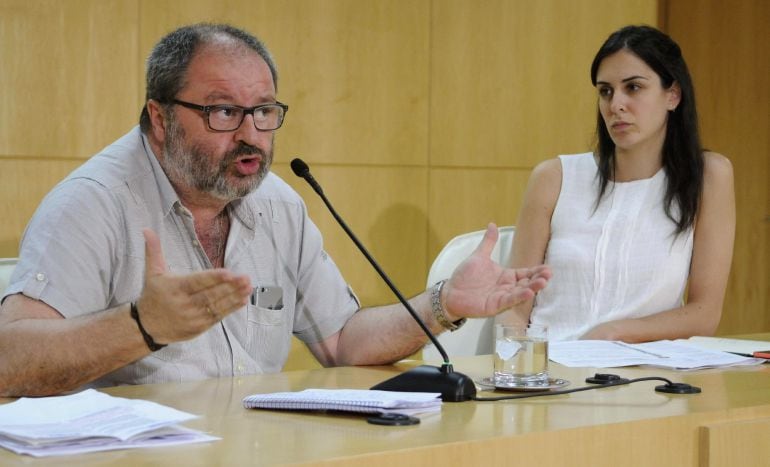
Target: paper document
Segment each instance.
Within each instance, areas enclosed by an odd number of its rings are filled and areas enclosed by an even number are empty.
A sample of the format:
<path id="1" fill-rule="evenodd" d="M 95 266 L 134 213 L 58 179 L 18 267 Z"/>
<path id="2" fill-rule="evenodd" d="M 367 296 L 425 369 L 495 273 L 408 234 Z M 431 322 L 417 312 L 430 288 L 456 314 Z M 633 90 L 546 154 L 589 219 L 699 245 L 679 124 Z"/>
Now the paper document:
<path id="1" fill-rule="evenodd" d="M 440 393 L 406 392 L 399 392 L 372 390 L 338 389 L 309 389 L 298 392 L 287 392 L 251 395 L 243 399 L 244 408 L 278 409 L 291 410 L 327 410 L 346 411 L 366 413 L 399 413 L 410 414 L 439 411 L 442 403 Z"/>
<path id="2" fill-rule="evenodd" d="M 667 340 L 635 344 L 628 344 L 616 341 L 588 340 L 549 342 L 549 359 L 568 367 L 589 367 L 606 368 L 639 365 L 646 365 L 672 369 L 688 370 L 745 365 L 755 365 L 763 363 L 764 359 L 750 358 L 719 351 L 706 349 L 689 344 L 684 340 L 671 341 Z"/>
<path id="3" fill-rule="evenodd" d="M 686 340 L 687 343 L 707 349 L 716 350 L 733 353 L 746 356 L 752 356 L 754 352 L 765 351 L 770 350 L 770 342 L 766 341 L 748 340 L 731 338 L 698 336 L 694 336 Z"/>
<path id="4" fill-rule="evenodd" d="M 200 432 L 176 425 L 198 417 L 191 414 L 148 401 L 118 398 L 90 389 L 73 395 L 37 398 L 22 398 L 14 402 L 0 406 L 0 446 L 20 454 L 27 454 L 37 457 L 98 451 L 210 441 L 218 439 Z"/>

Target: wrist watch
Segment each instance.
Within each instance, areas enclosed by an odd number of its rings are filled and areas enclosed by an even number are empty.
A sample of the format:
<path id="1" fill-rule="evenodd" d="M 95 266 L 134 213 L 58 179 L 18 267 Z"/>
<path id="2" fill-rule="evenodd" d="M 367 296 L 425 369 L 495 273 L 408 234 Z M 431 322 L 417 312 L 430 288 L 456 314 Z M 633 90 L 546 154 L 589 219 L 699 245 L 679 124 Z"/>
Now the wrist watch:
<path id="1" fill-rule="evenodd" d="M 467 320 L 465 317 L 453 322 L 448 319 L 444 308 L 441 302 L 441 292 L 447 280 L 446 279 L 438 282 L 431 288 L 431 303 L 433 315 L 438 323 L 442 325 L 442 327 L 451 331 L 455 331 L 461 327 Z"/>

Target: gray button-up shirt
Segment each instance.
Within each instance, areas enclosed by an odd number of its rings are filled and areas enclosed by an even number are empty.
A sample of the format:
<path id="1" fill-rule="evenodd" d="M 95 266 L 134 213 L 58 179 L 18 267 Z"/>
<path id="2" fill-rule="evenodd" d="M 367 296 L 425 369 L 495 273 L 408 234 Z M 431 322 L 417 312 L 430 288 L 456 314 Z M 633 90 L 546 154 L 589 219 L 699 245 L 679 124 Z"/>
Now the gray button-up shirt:
<path id="1" fill-rule="evenodd" d="M 20 259 L 5 295 L 20 293 L 49 304 L 66 318 L 97 312 L 137 299 L 141 295 L 145 265 L 142 229 L 150 228 L 159 234 L 165 259 L 171 272 L 183 274 L 208 268 L 211 264 L 196 237 L 192 215 L 181 203 L 138 126 L 76 170 L 46 196 L 27 227 L 22 241 Z M 228 205 L 231 226 L 225 256 L 225 267 L 233 272 L 250 276 L 253 286 L 282 290 L 282 307 L 249 305 L 227 316 L 223 321 L 192 340 L 175 343 L 94 382 L 95 386 L 165 382 L 280 371 L 287 358 L 292 333 L 305 342 L 318 342 L 339 331 L 360 305 L 331 258 L 324 252 L 320 232 L 308 217 L 305 205 L 297 193 L 272 172 L 255 192 Z"/>

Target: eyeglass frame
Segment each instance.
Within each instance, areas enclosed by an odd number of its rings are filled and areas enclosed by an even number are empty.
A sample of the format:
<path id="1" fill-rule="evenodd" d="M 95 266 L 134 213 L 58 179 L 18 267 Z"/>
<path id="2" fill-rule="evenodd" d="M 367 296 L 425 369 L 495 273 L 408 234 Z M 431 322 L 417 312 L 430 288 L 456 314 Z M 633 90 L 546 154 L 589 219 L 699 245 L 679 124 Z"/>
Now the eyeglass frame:
<path id="1" fill-rule="evenodd" d="M 225 104 L 209 105 L 205 106 L 184 101 L 177 99 L 172 99 L 168 102 L 187 108 L 200 111 L 204 113 L 206 117 L 206 122 L 209 129 L 215 132 L 230 132 L 237 131 L 241 126 L 247 115 L 252 115 L 255 128 L 259 131 L 274 131 L 280 128 L 283 124 L 287 111 L 288 113 L 289 106 L 280 102 L 262 104 L 252 107 L 245 107 L 233 104 Z M 214 129 L 210 123 L 210 112 L 220 108 L 234 108 L 239 109 L 243 112 L 240 123 L 235 128 L 228 130 L 222 130 Z M 262 129 L 257 126 L 257 122 L 254 118 L 254 112 L 259 109 L 266 107 L 272 107 L 277 106 L 284 110 L 278 127 L 271 129 Z"/>

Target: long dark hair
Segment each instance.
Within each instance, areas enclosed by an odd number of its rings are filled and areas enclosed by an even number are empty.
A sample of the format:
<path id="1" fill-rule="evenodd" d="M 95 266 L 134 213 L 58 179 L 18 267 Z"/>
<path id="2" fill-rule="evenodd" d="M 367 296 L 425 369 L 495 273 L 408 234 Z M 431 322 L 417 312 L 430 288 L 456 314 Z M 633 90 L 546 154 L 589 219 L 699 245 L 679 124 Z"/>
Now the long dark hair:
<path id="1" fill-rule="evenodd" d="M 645 62 L 659 76 L 664 90 L 677 83 L 681 89 L 681 99 L 676 109 L 669 112 L 662 152 L 662 162 L 667 178 L 667 184 L 663 207 L 666 214 L 677 226 L 676 233 L 681 233 L 693 226 L 700 203 L 703 184 L 704 160 L 699 134 L 694 89 L 689 72 L 678 45 L 667 34 L 648 26 L 627 26 L 610 35 L 597 53 L 591 66 L 591 80 L 595 87 L 598 69 L 603 59 L 621 50 L 627 50 Z M 604 194 L 610 179 L 615 177 L 615 147 L 600 112 L 597 110 L 596 152 L 599 158 L 599 177 L 600 185 L 597 204 Z M 678 208 L 676 216 L 673 209 L 674 202 Z"/>

